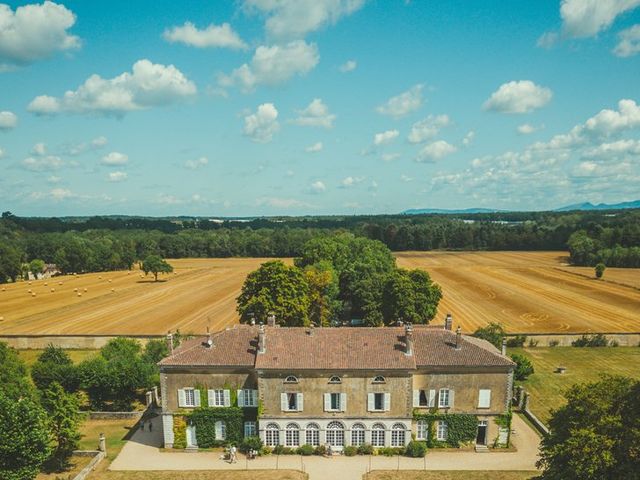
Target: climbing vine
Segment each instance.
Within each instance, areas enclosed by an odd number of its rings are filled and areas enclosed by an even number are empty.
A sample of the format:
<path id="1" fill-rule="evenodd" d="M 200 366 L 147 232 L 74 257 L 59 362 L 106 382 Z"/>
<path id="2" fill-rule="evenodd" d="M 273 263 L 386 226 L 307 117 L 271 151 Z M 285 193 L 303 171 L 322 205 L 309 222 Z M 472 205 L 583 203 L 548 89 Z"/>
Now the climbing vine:
<path id="1" fill-rule="evenodd" d="M 180 449 L 186 449 L 186 422 L 184 416 L 174 415 L 173 427 L 174 439 L 173 448 Z"/>
<path id="2" fill-rule="evenodd" d="M 238 443 L 242 440 L 243 434 L 243 424 L 244 414 L 241 408 L 237 407 L 202 407 L 194 410 L 189 416 L 188 421 L 195 426 L 196 437 L 197 443 L 200 448 L 209 448 L 223 445 L 229 443 Z M 223 440 L 216 438 L 215 425 L 219 421 L 224 422 L 226 430 L 226 438 Z"/>
<path id="3" fill-rule="evenodd" d="M 419 413 L 414 411 L 414 420 L 423 420 L 427 422 L 427 445 L 429 448 L 448 447 L 457 447 L 475 440 L 477 433 L 478 423 L 478 419 L 475 415 L 465 414 Z M 447 439 L 444 441 L 437 440 L 437 434 L 435 422 L 444 421 L 447 425 Z"/>
<path id="4" fill-rule="evenodd" d="M 506 444 L 499 442 L 500 436 L 500 431 L 495 439 L 493 444 L 494 448 L 501 447 L 508 448 L 510 444 L 510 440 L 512 417 L 512 413 L 510 409 L 507 413 L 499 415 L 495 418 L 495 422 L 498 426 L 498 427 L 507 429 L 507 439 Z"/>

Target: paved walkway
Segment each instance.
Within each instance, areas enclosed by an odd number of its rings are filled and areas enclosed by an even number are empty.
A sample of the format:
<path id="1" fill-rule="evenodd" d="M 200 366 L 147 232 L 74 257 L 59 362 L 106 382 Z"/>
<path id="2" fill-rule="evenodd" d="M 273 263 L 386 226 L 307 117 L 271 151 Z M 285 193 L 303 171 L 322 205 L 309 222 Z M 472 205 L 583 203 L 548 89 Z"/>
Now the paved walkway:
<path id="1" fill-rule="evenodd" d="M 535 470 L 539 440 L 535 432 L 518 416 L 514 414 L 512 427 L 516 432 L 511 438 L 518 451 L 493 453 L 458 452 L 430 450 L 424 459 L 416 459 L 404 457 L 365 456 L 324 458 L 315 456 L 303 457 L 297 455 L 285 456 L 267 456 L 248 461 L 241 454 L 237 463 L 231 465 L 220 458 L 220 453 L 208 452 L 185 453 L 181 452 L 162 452 L 158 450 L 162 442 L 160 417 L 153 418 L 153 431 L 137 431 L 124 447 L 119 455 L 110 465 L 110 470 L 200 470 L 289 469 L 302 470 L 308 473 L 311 480 L 331 479 L 358 480 L 369 470 L 515 470 Z"/>

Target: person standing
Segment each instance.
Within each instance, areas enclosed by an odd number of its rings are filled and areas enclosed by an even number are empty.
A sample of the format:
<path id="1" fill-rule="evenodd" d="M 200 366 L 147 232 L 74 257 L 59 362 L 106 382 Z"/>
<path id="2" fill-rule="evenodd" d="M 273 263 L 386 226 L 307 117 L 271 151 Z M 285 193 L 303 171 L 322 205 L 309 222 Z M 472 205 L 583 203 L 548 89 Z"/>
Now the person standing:
<path id="1" fill-rule="evenodd" d="M 237 461 L 236 454 L 237 456 L 237 450 L 235 445 L 232 445 L 230 451 L 230 457 L 231 463 L 236 463 Z"/>

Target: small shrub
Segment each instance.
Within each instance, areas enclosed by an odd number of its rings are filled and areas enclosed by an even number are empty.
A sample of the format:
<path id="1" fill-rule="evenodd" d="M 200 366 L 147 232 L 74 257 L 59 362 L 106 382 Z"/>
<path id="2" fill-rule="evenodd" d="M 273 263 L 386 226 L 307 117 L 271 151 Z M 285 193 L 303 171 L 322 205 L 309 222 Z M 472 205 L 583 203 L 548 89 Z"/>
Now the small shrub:
<path id="1" fill-rule="evenodd" d="M 525 342 L 527 338 L 525 335 L 516 335 L 518 336 L 508 338 L 506 343 L 507 347 L 523 347 Z"/>
<path id="2" fill-rule="evenodd" d="M 314 451 L 314 455 L 317 455 L 322 456 L 326 455 L 326 450 L 327 450 L 325 445 L 319 445 L 315 447 Z"/>
<path id="3" fill-rule="evenodd" d="M 599 333 L 594 335 L 583 335 L 579 338 L 572 342 L 572 346 L 577 347 L 605 347 L 610 343 L 605 335 Z"/>
<path id="4" fill-rule="evenodd" d="M 559 341 L 557 340 L 551 340 L 549 343 L 549 347 L 557 347 L 559 345 Z"/>
<path id="5" fill-rule="evenodd" d="M 292 448 L 281 445 L 277 445 L 273 450 L 273 453 L 277 455 L 290 455 L 295 454 L 295 452 Z"/>
<path id="6" fill-rule="evenodd" d="M 595 267 L 595 274 L 596 278 L 600 279 L 603 275 L 606 268 L 605 264 L 601 263 L 598 263 Z"/>
<path id="7" fill-rule="evenodd" d="M 538 345 L 538 341 L 533 339 L 534 338 L 530 338 L 528 343 L 528 347 L 533 348 L 537 347 Z"/>
<path id="8" fill-rule="evenodd" d="M 379 455 L 387 456 L 389 457 L 397 455 L 397 449 L 392 447 L 383 447 L 376 450 Z"/>
<path id="9" fill-rule="evenodd" d="M 268 446 L 263 446 L 260 451 L 260 455 L 262 456 L 266 456 L 272 454 L 273 452 L 273 448 Z"/>
<path id="10" fill-rule="evenodd" d="M 357 450 L 359 455 L 371 455 L 374 453 L 374 449 L 372 445 L 367 443 L 360 445 Z"/>
<path id="11" fill-rule="evenodd" d="M 248 437 L 245 437 L 240 444 L 239 447 L 240 452 L 245 453 L 249 452 L 250 450 L 254 450 L 258 452 L 262 451 L 263 445 L 261 439 L 257 436 L 252 436 Z"/>
<path id="12" fill-rule="evenodd" d="M 416 458 L 420 458 L 425 456 L 427 449 L 426 443 L 419 441 L 413 440 L 409 442 L 406 448 L 406 455 L 410 457 Z"/>
<path id="13" fill-rule="evenodd" d="M 312 445 L 306 444 L 301 446 L 297 449 L 297 453 L 304 456 L 309 456 L 314 454 L 314 448 Z"/>
<path id="14" fill-rule="evenodd" d="M 358 448 L 354 446 L 346 446 L 345 448 L 344 446 L 343 453 L 344 455 L 349 457 L 354 456 L 358 453 Z"/>
<path id="15" fill-rule="evenodd" d="M 514 375 L 515 379 L 519 381 L 523 381 L 527 379 L 530 375 L 534 373 L 534 369 L 533 365 L 529 359 L 525 356 L 520 354 L 512 354 L 511 359 L 516 363 L 516 367 L 514 371 Z"/>

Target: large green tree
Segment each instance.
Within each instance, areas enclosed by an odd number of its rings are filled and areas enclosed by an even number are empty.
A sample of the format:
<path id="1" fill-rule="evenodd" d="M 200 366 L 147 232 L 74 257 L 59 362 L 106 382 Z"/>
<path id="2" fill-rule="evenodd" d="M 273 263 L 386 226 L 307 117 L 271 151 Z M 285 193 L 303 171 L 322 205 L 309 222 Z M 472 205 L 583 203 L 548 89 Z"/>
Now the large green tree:
<path id="1" fill-rule="evenodd" d="M 339 291 L 338 277 L 331 263 L 325 260 L 322 260 L 312 265 L 308 265 L 303 271 L 309 287 L 309 317 L 311 322 L 317 326 L 330 326 L 332 322 L 338 319 L 340 315 L 341 305 L 338 299 Z"/>
<path id="2" fill-rule="evenodd" d="M 276 321 L 282 326 L 303 326 L 309 324 L 309 287 L 303 272 L 295 266 L 289 266 L 278 260 L 264 263 L 259 268 L 248 275 L 243 285 L 241 293 L 237 300 L 237 309 L 243 322 L 249 322 L 253 319 L 258 322 L 266 322 L 268 314 L 272 311 L 276 316 Z"/>
<path id="3" fill-rule="evenodd" d="M 385 324 L 389 325 L 399 321 L 417 324 L 427 324 L 436 315 L 437 307 L 442 295 L 440 287 L 431 281 L 429 274 L 423 270 L 410 270 L 399 269 L 390 275 L 385 286 L 383 301 L 383 312 Z"/>
<path id="4" fill-rule="evenodd" d="M 155 281 L 158 281 L 158 273 L 170 273 L 173 271 L 173 267 L 159 256 L 157 255 L 148 255 L 144 260 L 142 264 L 142 269 L 145 274 L 151 273 L 154 275 Z"/>
<path id="5" fill-rule="evenodd" d="M 605 376 L 598 382 L 575 385 L 566 393 L 567 404 L 553 412 L 549 425 L 551 433 L 542 439 L 538 467 L 543 469 L 542 478 L 546 480 L 604 480 L 615 479 L 636 480 L 640 478 L 640 410 L 638 399 L 640 395 L 640 382 L 624 377 Z"/>
<path id="6" fill-rule="evenodd" d="M 499 323 L 491 322 L 483 327 L 479 327 L 473 334 L 474 337 L 480 338 L 485 340 L 491 343 L 497 348 L 501 349 L 502 339 L 505 337 L 506 333 L 503 326 Z"/>
<path id="7" fill-rule="evenodd" d="M 4 393 L 6 397 L 17 401 L 23 398 L 33 396 L 33 387 L 29 380 L 27 368 L 25 364 L 19 357 L 15 350 L 4 342 L 0 342 L 0 393 Z"/>
<path id="8" fill-rule="evenodd" d="M 80 423 L 79 403 L 75 394 L 65 392 L 64 388 L 58 382 L 54 382 L 41 394 L 41 403 L 48 415 L 50 429 L 53 439 L 53 446 L 51 456 L 48 460 L 46 466 L 49 470 L 58 472 L 63 471 L 69 467 L 71 454 L 78 448 L 80 437 L 79 427 Z"/>
<path id="9" fill-rule="evenodd" d="M 44 391 L 54 382 L 56 382 L 63 386 L 66 391 L 73 392 L 78 389 L 78 373 L 76 368 L 68 354 L 61 348 L 49 344 L 39 356 L 36 361 L 31 367 L 31 376 L 34 383 L 39 390 Z"/>
<path id="10" fill-rule="evenodd" d="M 0 237 L 0 283 L 5 283 L 9 281 L 15 282 L 21 273 L 22 257 L 21 253 L 19 249 L 7 243 L 2 239 Z"/>

